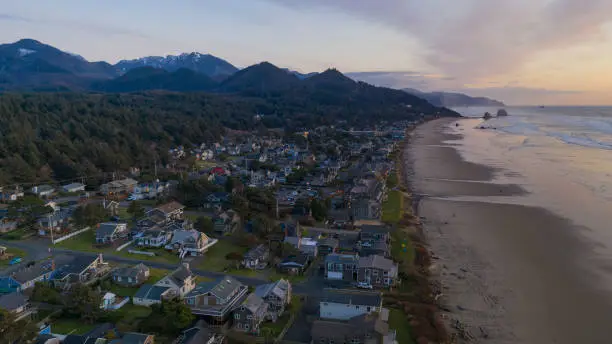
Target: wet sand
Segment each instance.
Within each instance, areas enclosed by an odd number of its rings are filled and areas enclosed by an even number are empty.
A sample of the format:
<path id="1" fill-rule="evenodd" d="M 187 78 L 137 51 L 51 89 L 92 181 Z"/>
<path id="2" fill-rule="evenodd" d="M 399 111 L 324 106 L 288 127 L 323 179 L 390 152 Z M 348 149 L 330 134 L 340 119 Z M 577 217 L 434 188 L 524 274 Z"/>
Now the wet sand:
<path id="1" fill-rule="evenodd" d="M 425 231 L 434 259 L 433 273 L 444 285 L 444 296 L 440 299 L 450 324 L 457 320 L 465 324 L 475 343 L 612 343 L 612 313 L 611 294 L 599 286 L 599 280 L 587 267 L 589 262 L 586 258 L 594 247 L 577 234 L 584 229 L 542 208 L 487 202 L 486 196 L 519 196 L 526 192 L 518 185 L 503 185 L 490 183 L 496 173 L 506 173 L 497 169 L 464 161 L 451 144 L 444 142 L 461 138 L 443 133 L 450 120 L 440 120 L 421 125 L 413 134 L 410 146 L 405 153 L 409 182 L 414 193 L 421 196 L 418 211 L 423 220 Z M 479 201 L 465 201 L 444 197 L 478 196 Z"/>

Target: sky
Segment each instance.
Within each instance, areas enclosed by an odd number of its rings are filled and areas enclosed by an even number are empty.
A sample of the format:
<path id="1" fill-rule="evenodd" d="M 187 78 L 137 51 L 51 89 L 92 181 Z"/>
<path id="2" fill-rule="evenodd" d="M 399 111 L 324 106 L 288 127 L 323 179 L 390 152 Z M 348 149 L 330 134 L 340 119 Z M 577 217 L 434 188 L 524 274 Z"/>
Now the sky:
<path id="1" fill-rule="evenodd" d="M 66 51 L 80 54 L 90 61 L 104 60 L 113 63 L 123 59 L 196 51 L 221 57 L 240 68 L 264 61 L 303 72 L 319 71 L 334 67 L 354 78 L 378 85 L 399 88 L 409 87 L 427 91 L 456 91 L 478 96 L 488 96 L 516 105 L 612 105 L 609 95 L 612 89 L 612 0 L 250 0 L 105 0 L 28 0 L 16 1 L 0 0 L 0 42 L 9 43 L 24 38 L 32 38 Z"/>

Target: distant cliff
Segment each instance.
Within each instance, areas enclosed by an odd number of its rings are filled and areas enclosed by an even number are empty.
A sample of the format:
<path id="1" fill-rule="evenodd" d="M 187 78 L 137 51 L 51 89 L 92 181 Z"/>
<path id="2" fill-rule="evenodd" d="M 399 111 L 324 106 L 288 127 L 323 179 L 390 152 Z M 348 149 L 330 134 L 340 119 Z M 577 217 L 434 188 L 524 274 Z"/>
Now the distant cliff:
<path id="1" fill-rule="evenodd" d="M 418 90 L 409 88 L 406 88 L 402 91 L 415 95 L 424 99 L 436 106 L 450 107 L 473 106 L 505 106 L 504 102 L 484 97 L 472 97 L 461 93 L 439 92 L 422 92 Z"/>

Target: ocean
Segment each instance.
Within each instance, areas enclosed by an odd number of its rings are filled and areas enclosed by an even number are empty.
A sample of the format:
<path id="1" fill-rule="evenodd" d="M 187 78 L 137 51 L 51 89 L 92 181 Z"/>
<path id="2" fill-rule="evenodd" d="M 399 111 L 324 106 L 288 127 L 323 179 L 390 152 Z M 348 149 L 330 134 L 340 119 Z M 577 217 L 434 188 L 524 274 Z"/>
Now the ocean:
<path id="1" fill-rule="evenodd" d="M 612 343 L 612 328 L 608 325 L 612 315 L 612 107 L 506 107 L 509 115 L 484 121 L 481 117 L 486 111 L 496 114 L 497 108 L 454 108 L 467 118 L 438 120 L 421 126 L 414 132 L 406 156 L 413 191 L 421 195 L 419 210 L 435 261 L 432 270 L 445 287 L 443 302 L 447 311 L 443 315 L 453 324 L 456 320 L 468 329 L 473 343 Z"/>

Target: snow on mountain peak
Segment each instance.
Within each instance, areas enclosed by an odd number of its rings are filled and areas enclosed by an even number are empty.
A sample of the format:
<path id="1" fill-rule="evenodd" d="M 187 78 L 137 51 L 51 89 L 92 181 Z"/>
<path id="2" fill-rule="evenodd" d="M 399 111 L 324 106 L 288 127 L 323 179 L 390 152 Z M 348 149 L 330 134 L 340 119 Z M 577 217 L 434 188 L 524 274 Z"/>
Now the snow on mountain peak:
<path id="1" fill-rule="evenodd" d="M 20 57 L 23 57 L 30 54 L 35 53 L 37 52 L 34 50 L 22 48 L 20 48 L 18 49 Z"/>

